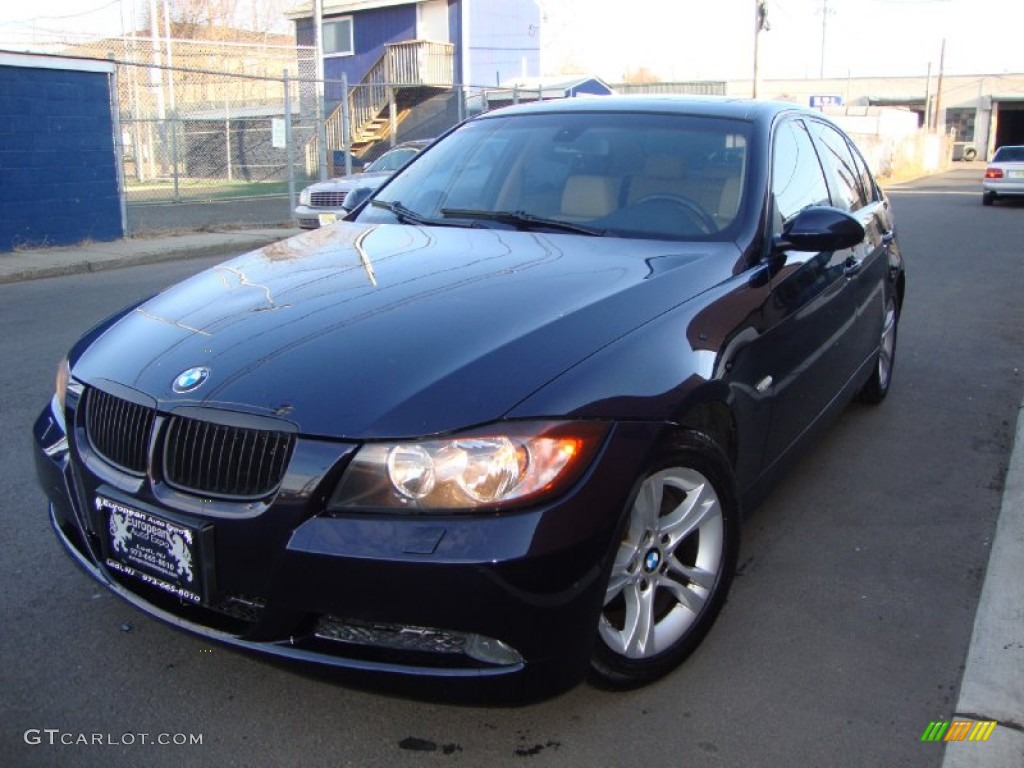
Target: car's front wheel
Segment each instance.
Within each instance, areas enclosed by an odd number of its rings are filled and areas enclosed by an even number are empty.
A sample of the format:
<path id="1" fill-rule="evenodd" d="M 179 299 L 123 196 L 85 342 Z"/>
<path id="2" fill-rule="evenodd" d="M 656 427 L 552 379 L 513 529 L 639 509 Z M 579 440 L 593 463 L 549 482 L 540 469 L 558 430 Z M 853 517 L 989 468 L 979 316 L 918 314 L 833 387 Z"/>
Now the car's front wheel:
<path id="1" fill-rule="evenodd" d="M 650 466 L 640 481 L 629 504 L 625 528 L 615 553 L 598 627 L 598 639 L 592 663 L 598 682 L 620 688 L 636 687 L 660 677 L 682 662 L 701 642 L 724 603 L 735 567 L 739 538 L 739 514 L 731 468 L 722 451 L 707 436 L 689 431 Z"/>

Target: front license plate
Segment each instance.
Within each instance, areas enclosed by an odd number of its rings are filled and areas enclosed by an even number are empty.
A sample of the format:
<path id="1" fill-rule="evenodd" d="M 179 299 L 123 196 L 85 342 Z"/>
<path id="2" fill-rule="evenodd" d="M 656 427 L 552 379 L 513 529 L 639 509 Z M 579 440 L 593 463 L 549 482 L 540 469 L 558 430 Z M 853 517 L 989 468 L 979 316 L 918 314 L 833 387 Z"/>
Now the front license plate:
<path id="1" fill-rule="evenodd" d="M 201 571 L 199 556 L 199 532 L 196 528 L 176 523 L 98 495 L 96 501 L 97 508 L 106 518 L 108 553 L 106 564 L 109 568 L 128 575 L 193 603 L 200 603 L 202 599 Z"/>
<path id="2" fill-rule="evenodd" d="M 334 213 L 320 213 L 318 216 L 320 225 L 324 226 L 335 223 L 337 220 L 337 215 Z"/>

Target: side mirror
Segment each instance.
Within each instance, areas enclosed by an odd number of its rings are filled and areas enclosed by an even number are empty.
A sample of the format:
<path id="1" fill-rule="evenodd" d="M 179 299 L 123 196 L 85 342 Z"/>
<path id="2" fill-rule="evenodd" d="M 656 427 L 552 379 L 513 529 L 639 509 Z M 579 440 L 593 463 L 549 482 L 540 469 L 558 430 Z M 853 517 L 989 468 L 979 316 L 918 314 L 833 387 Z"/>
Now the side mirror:
<path id="1" fill-rule="evenodd" d="M 812 206 L 801 211 L 784 226 L 782 234 L 775 239 L 775 251 L 792 250 L 806 252 L 834 251 L 852 247 L 864 239 L 865 231 L 862 225 L 849 213 L 830 206 Z"/>
<path id="2" fill-rule="evenodd" d="M 342 203 L 342 208 L 348 211 L 352 211 L 363 203 L 371 196 L 375 189 L 370 187 L 356 187 L 347 194 Z"/>

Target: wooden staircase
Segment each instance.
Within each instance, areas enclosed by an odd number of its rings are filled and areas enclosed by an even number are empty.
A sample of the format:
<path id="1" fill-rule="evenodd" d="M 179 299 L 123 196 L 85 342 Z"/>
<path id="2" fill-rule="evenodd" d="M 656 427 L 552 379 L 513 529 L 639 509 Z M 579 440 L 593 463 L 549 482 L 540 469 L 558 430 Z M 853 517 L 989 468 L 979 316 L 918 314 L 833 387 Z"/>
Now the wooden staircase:
<path id="1" fill-rule="evenodd" d="M 392 132 L 415 104 L 440 90 L 452 88 L 454 80 L 454 45 L 447 43 L 416 40 L 386 45 L 383 54 L 357 85 L 350 87 L 348 97 L 351 155 L 361 157 L 377 143 L 390 137 Z M 326 143 L 329 150 L 342 149 L 344 145 L 343 105 L 339 104 L 326 119 Z M 306 145 L 307 173 L 314 174 L 318 165 L 319 136 L 314 136 Z M 390 120 L 390 104 L 396 104 L 395 121 Z"/>

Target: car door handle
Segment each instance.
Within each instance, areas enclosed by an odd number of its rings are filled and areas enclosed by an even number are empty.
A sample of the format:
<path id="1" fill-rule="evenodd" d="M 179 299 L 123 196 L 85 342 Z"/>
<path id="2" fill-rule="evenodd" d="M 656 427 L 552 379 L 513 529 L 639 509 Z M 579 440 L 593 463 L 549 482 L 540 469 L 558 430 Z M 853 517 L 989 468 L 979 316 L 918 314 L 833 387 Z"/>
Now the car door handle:
<path id="1" fill-rule="evenodd" d="M 856 259 L 851 257 L 844 262 L 843 269 L 843 274 L 848 277 L 857 274 L 860 270 L 863 264 L 863 260 Z"/>
<path id="2" fill-rule="evenodd" d="M 894 230 L 882 231 L 881 239 L 883 246 L 888 246 L 893 242 L 895 238 L 895 234 Z"/>

